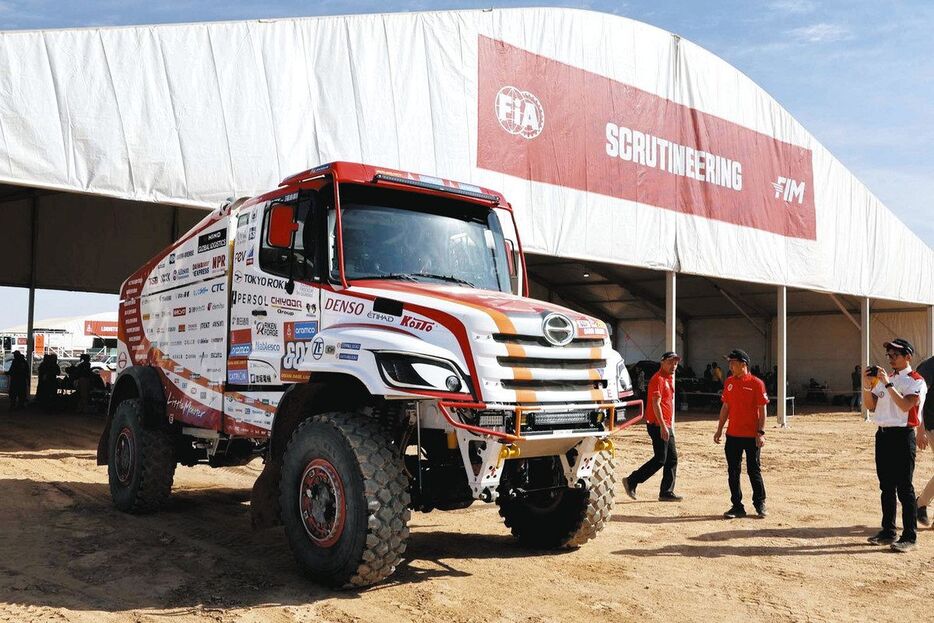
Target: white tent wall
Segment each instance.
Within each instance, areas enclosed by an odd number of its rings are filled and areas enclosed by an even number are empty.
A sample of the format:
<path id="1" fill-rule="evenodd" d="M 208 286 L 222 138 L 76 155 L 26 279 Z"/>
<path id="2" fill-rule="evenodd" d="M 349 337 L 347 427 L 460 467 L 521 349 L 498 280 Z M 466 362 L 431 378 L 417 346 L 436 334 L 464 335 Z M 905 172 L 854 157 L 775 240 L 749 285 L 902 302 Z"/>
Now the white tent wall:
<path id="1" fill-rule="evenodd" d="M 623 357 L 627 364 L 635 363 L 641 360 L 649 360 L 658 361 L 666 350 L 665 335 L 666 325 L 664 320 L 632 320 L 617 322 L 615 348 Z M 682 337 L 683 326 L 679 322 L 676 350 L 680 353 L 684 351 L 684 343 Z"/>
<path id="2" fill-rule="evenodd" d="M 688 325 L 687 341 L 688 345 L 687 360 L 697 375 L 702 374 L 707 364 L 715 362 L 728 374 L 728 366 L 723 357 L 734 348 L 744 349 L 750 356 L 752 366 L 759 365 L 764 375 L 768 364 L 767 355 L 768 345 L 765 337 L 743 317 L 726 319 L 706 319 L 698 318 L 692 319 Z M 766 323 L 760 320 L 760 326 L 765 329 Z"/>
<path id="3" fill-rule="evenodd" d="M 251 194 L 275 187 L 284 176 L 335 159 L 355 160 L 480 184 L 504 191 L 514 205 L 526 248 L 548 254 L 912 302 L 934 303 L 934 253 L 887 210 L 770 96 L 721 59 L 660 29 L 616 16 L 569 9 L 509 9 L 115 28 L 0 33 L 0 183 L 198 207 L 215 206 L 232 194 Z M 606 131 L 610 121 L 696 148 L 720 144 L 724 156 L 747 150 L 742 189 L 717 186 L 696 173 L 694 178 L 611 157 Z M 498 92 L 512 86 L 527 111 L 538 101 L 539 135 L 506 126 Z M 800 200 L 779 183 L 786 171 L 800 171 Z M 910 264 L 918 270 L 890 275 L 885 266 Z M 746 258 L 741 267 L 733 261 L 738 251 Z"/>

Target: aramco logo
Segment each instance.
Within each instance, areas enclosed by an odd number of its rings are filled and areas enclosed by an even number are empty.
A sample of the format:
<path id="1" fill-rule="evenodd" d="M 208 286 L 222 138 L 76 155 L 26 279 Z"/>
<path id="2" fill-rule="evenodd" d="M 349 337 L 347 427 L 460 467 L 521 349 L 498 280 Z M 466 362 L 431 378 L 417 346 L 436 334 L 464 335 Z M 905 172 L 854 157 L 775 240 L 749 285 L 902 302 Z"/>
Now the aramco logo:
<path id="1" fill-rule="evenodd" d="M 512 86 L 505 86 L 499 90 L 496 96 L 495 108 L 498 120 L 503 129 L 511 134 L 521 136 L 527 139 L 532 139 L 536 137 L 542 132 L 544 125 L 544 112 L 540 101 L 532 93 L 518 89 Z"/>

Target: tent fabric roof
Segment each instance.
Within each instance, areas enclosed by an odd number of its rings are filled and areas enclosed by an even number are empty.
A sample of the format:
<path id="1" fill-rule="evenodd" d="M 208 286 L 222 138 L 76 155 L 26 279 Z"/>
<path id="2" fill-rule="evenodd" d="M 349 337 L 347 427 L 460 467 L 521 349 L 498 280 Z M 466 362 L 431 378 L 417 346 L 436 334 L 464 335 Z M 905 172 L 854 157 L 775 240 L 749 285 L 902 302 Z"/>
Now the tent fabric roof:
<path id="1" fill-rule="evenodd" d="M 214 207 L 228 197 L 267 191 L 288 175 L 331 160 L 359 161 L 473 183 L 503 191 L 513 204 L 527 250 L 553 256 L 927 304 L 934 303 L 934 253 L 863 186 L 784 109 L 742 73 L 698 46 L 657 28 L 617 16 L 567 9 L 513 9 L 353 16 L 115 28 L 0 32 L 0 184 L 60 192 L 38 198 L 40 253 L 39 286 L 116 291 L 116 273 L 126 274 L 196 219 L 197 209 L 182 217 L 164 206 Z M 0 257 L 0 284 L 28 284 L 29 254 L 20 247 Z M 0 204 L 0 218 L 23 237 L 31 231 L 23 201 Z M 892 264 L 918 270 L 887 271 Z"/>

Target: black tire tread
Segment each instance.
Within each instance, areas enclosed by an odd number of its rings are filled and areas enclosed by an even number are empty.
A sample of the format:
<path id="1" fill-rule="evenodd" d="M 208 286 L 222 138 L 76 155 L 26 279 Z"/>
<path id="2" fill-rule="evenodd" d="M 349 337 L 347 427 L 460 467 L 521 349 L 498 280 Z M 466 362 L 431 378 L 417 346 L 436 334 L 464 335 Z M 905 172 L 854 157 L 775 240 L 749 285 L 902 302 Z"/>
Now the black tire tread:
<path id="1" fill-rule="evenodd" d="M 176 466 L 173 437 L 166 431 L 148 429 L 143 426 L 143 401 L 137 398 L 125 400 L 118 405 L 118 411 L 126 405 L 128 409 L 132 409 L 139 423 L 138 436 L 139 440 L 138 449 L 141 456 L 139 481 L 133 501 L 121 510 L 134 514 L 143 514 L 155 512 L 165 504 L 171 494 Z M 111 457 L 114 452 L 111 447 Z"/>
<path id="2" fill-rule="evenodd" d="M 319 578 L 332 581 L 344 588 L 358 588 L 378 583 L 392 574 L 403 559 L 409 533 L 408 522 L 410 518 L 408 480 L 388 431 L 375 419 L 353 412 L 334 412 L 316 415 L 304 421 L 293 432 L 289 446 L 301 435 L 306 427 L 319 423 L 331 425 L 341 433 L 356 457 L 363 480 L 368 518 L 365 544 L 356 568 L 348 578 Z M 280 498 L 280 508 L 288 507 L 285 499 Z M 286 490 L 279 495 L 289 495 Z"/>

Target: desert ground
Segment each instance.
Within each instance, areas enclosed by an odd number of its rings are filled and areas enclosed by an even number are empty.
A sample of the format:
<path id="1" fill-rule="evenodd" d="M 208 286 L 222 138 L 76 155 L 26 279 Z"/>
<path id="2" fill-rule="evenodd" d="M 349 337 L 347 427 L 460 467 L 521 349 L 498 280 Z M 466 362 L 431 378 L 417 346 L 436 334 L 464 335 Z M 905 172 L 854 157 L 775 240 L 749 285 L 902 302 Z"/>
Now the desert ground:
<path id="1" fill-rule="evenodd" d="M 361 591 L 330 591 L 302 578 L 279 528 L 254 533 L 249 525 L 249 491 L 261 465 L 257 462 L 241 468 L 178 468 L 172 502 L 165 511 L 149 516 L 128 516 L 111 508 L 105 468 L 95 466 L 94 454 L 103 417 L 27 411 L 0 414 L 0 621 L 147 622 L 190 621 L 244 622 L 481 621 L 843 621 L 927 620 L 934 586 L 934 530 L 920 532 L 920 550 L 903 556 L 865 542 L 878 529 L 879 506 L 872 447 L 873 428 L 854 413 L 797 415 L 788 429 L 777 429 L 770 420 L 763 460 L 770 514 L 766 519 L 722 520 L 729 503 L 722 446 L 713 445 L 714 414 L 683 417 L 676 433 L 681 457 L 677 488 L 686 500 L 676 504 L 655 502 L 660 475 L 639 488 L 639 501 L 628 500 L 618 482 L 614 515 L 598 539 L 575 551 L 537 552 L 518 547 L 500 521 L 495 506 L 478 503 L 462 512 L 414 514 L 405 564 L 386 583 Z M 648 456 L 651 447 L 641 424 L 619 434 L 617 459 L 620 478 Z M 934 473 L 934 453 L 919 456 L 916 487 Z"/>

